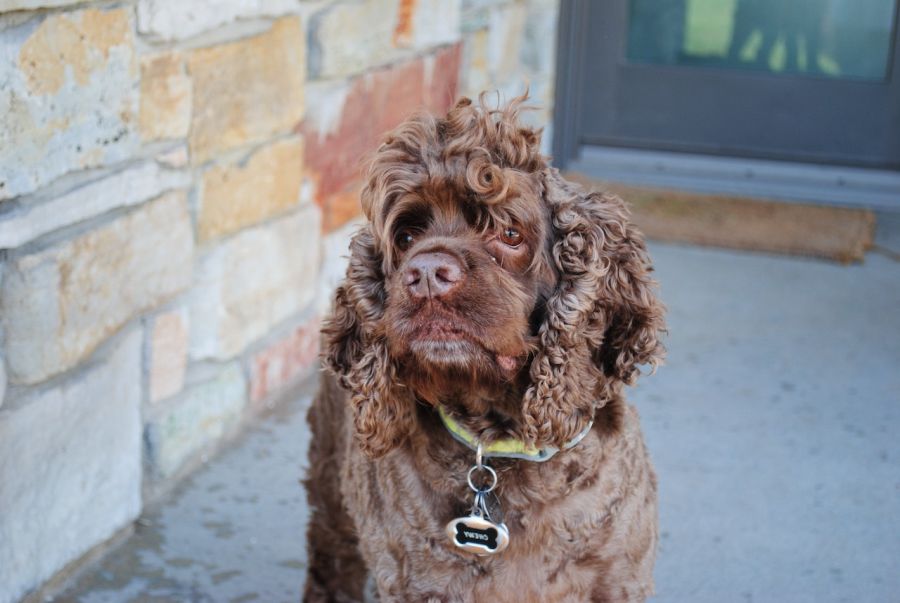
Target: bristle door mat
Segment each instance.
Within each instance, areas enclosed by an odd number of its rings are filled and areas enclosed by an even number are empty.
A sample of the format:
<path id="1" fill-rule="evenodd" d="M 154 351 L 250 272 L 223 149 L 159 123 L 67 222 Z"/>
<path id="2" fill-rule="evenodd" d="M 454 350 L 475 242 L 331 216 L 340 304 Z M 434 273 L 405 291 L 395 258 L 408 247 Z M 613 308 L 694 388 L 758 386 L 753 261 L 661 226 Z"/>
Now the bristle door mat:
<path id="1" fill-rule="evenodd" d="M 630 205 L 635 222 L 648 239 L 653 240 L 824 258 L 844 263 L 863 260 L 865 253 L 873 244 L 875 229 L 875 214 L 868 210 L 701 194 L 680 191 L 629 186 L 593 180 L 579 173 L 569 172 L 565 176 L 591 190 L 607 191 L 619 195 Z"/>

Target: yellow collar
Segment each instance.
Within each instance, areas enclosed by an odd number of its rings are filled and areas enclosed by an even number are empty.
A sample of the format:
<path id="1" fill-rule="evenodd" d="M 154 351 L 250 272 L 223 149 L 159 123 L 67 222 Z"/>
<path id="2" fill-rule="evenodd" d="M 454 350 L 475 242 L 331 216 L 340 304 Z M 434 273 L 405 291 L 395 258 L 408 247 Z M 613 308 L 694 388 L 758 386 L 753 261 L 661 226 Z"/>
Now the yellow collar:
<path id="1" fill-rule="evenodd" d="M 514 438 L 506 438 L 493 441 L 491 444 L 483 447 L 483 457 L 488 458 L 514 458 L 537 462 L 547 461 L 557 453 L 559 449 L 551 446 L 539 449 L 533 446 L 528 446 L 521 440 Z M 438 413 L 445 427 L 456 440 L 464 444 L 475 452 L 478 446 L 478 437 L 467 430 L 451 417 L 442 406 L 438 406 Z M 586 427 L 574 438 L 564 445 L 563 450 L 569 449 L 577 445 L 591 430 L 594 421 L 590 421 Z"/>

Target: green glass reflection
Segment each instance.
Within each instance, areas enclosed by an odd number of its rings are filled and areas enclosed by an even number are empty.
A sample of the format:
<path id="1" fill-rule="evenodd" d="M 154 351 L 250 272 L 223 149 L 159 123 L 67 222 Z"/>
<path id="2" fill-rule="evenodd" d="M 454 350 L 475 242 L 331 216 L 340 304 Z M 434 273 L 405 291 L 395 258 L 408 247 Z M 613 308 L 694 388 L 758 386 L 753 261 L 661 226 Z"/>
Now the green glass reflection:
<path id="1" fill-rule="evenodd" d="M 801 74 L 820 77 L 883 80 L 886 75 L 891 47 L 896 0 L 631 0 L 627 55 L 630 61 L 662 64 L 756 70 L 774 73 Z"/>

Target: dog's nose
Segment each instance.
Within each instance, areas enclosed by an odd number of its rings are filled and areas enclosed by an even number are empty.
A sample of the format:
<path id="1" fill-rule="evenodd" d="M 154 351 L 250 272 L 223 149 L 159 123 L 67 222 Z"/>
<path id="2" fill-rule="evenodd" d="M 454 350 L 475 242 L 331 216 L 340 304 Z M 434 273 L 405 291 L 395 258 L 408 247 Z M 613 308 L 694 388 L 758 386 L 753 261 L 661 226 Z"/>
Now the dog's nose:
<path id="1" fill-rule="evenodd" d="M 409 260 L 404 275 L 404 281 L 410 293 L 414 298 L 423 299 L 432 299 L 446 296 L 458 288 L 466 277 L 459 261 L 450 254 L 439 252 L 426 252 L 417 255 Z"/>

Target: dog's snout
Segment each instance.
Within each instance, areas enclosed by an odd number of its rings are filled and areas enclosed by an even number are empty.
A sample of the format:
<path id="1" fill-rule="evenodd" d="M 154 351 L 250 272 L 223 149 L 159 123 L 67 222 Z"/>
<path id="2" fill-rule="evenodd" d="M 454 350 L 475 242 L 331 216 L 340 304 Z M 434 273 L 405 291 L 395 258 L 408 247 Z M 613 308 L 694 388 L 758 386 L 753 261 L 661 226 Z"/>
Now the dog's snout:
<path id="1" fill-rule="evenodd" d="M 414 298 L 425 299 L 432 299 L 447 296 L 459 287 L 465 278 L 465 274 L 459 261 L 450 254 L 439 252 L 428 252 L 419 254 L 409 260 L 404 275 L 404 281 L 410 293 Z"/>

